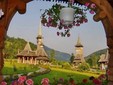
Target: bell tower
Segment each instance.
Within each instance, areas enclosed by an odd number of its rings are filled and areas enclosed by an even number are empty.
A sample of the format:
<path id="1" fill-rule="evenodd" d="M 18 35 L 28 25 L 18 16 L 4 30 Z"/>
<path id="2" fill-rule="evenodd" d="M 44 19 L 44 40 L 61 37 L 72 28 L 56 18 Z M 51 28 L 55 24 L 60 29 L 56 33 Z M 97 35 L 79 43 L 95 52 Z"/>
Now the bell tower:
<path id="1" fill-rule="evenodd" d="M 81 63 L 86 61 L 85 60 L 83 54 L 83 46 L 80 41 L 80 37 L 78 37 L 77 44 L 75 46 L 75 57 L 73 62 L 76 66 L 77 65 Z"/>

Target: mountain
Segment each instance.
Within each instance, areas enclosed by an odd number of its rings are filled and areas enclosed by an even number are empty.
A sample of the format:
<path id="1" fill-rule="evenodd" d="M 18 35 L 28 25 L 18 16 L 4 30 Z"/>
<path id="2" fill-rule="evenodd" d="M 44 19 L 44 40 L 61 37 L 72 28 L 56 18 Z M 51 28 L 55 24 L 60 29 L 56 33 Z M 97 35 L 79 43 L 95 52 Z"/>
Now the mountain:
<path id="1" fill-rule="evenodd" d="M 71 54 L 70 56 L 70 54 L 58 51 L 55 50 L 55 55 L 55 59 L 63 61 L 70 61 Z M 46 46 L 44 46 L 44 48 L 49 56 L 50 56 L 50 52 L 55 49 L 50 48 Z"/>
<path id="2" fill-rule="evenodd" d="M 18 53 L 18 50 L 21 51 L 23 50 L 26 44 L 27 43 L 24 39 L 11 37 L 7 36 L 6 38 L 4 51 L 3 51 L 5 59 L 6 58 L 16 58 L 16 54 Z M 55 50 L 46 46 L 44 46 L 44 48 L 49 56 L 50 57 L 52 50 L 54 50 L 55 54 L 55 59 L 62 61 L 69 61 L 71 56 L 70 54 L 62 52 Z M 30 41 L 30 45 L 32 49 L 32 50 L 36 50 L 36 45 L 31 42 Z"/>
<path id="3" fill-rule="evenodd" d="M 96 56 L 100 56 L 101 54 L 105 54 L 108 48 L 104 48 L 106 49 L 102 49 L 95 52 L 85 57 L 86 60 L 90 58 L 94 55 Z"/>
<path id="4" fill-rule="evenodd" d="M 86 57 L 85 58 L 86 62 L 89 63 L 90 66 L 94 68 L 98 68 L 99 64 L 99 62 L 98 62 L 100 58 L 101 53 L 102 54 L 105 54 L 107 52 L 107 48 L 105 49 L 103 49 L 95 52 L 91 54 Z"/>

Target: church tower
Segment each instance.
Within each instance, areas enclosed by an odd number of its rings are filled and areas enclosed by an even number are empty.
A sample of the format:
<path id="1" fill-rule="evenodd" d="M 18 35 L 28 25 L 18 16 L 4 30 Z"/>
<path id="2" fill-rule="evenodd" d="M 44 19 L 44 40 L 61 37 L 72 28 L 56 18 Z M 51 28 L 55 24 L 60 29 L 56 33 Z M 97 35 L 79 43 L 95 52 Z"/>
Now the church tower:
<path id="1" fill-rule="evenodd" d="M 36 52 L 37 58 L 36 58 L 39 63 L 42 62 L 48 62 L 49 60 L 48 56 L 43 46 L 43 42 L 42 29 L 41 25 L 42 26 L 41 24 L 41 20 L 40 23 L 38 31 L 37 42 L 37 48 Z"/>
<path id="2" fill-rule="evenodd" d="M 75 57 L 73 62 L 76 66 L 77 65 L 81 63 L 86 61 L 85 60 L 83 54 L 83 46 L 80 41 L 80 37 L 78 37 L 77 44 L 75 46 Z"/>

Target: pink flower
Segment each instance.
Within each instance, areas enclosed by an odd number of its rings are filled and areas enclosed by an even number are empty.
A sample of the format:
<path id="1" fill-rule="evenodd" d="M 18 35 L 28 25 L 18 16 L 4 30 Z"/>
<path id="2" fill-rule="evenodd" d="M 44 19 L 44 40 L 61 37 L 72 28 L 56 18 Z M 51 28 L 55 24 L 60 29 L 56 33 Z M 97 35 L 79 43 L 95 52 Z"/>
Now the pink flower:
<path id="1" fill-rule="evenodd" d="M 33 83 L 34 83 L 32 79 L 28 79 L 27 81 L 26 79 L 26 84 L 29 85 L 33 85 Z"/>
<path id="2" fill-rule="evenodd" d="M 2 81 L 0 85 L 7 85 L 7 84 L 4 80 L 3 83 Z"/>
<path id="3" fill-rule="evenodd" d="M 107 75 L 111 75 L 111 73 L 109 69 L 107 71 Z"/>
<path id="4" fill-rule="evenodd" d="M 26 76 L 20 76 L 18 80 L 19 83 L 23 83 L 26 79 Z"/>
<path id="5" fill-rule="evenodd" d="M 78 24 L 77 22 L 76 26 L 80 26 L 79 22 Z"/>
<path id="6" fill-rule="evenodd" d="M 87 83 L 89 81 L 87 79 L 83 79 L 82 81 L 83 83 Z"/>
<path id="7" fill-rule="evenodd" d="M 41 82 L 42 85 L 49 85 L 49 79 L 47 78 L 43 78 Z"/>
<path id="8" fill-rule="evenodd" d="M 48 21 L 51 22 L 52 20 L 51 16 L 50 18 L 49 16 Z"/>
<path id="9" fill-rule="evenodd" d="M 86 5 L 87 7 L 91 4 L 89 3 L 85 3 L 85 7 Z"/>
<path id="10" fill-rule="evenodd" d="M 86 23 L 89 21 L 86 19 L 82 20 Z"/>
<path id="11" fill-rule="evenodd" d="M 102 85 L 102 82 L 98 79 L 93 79 L 93 83 L 96 85 Z"/>
<path id="12" fill-rule="evenodd" d="M 89 11 L 91 12 L 89 13 L 94 14 L 94 11 L 92 10 Z"/>
<path id="13" fill-rule="evenodd" d="M 64 79 L 63 78 L 59 78 L 59 82 L 64 82 Z"/>
<path id="14" fill-rule="evenodd" d="M 94 8 L 97 6 L 95 4 L 90 4 L 92 5 L 89 7 Z"/>

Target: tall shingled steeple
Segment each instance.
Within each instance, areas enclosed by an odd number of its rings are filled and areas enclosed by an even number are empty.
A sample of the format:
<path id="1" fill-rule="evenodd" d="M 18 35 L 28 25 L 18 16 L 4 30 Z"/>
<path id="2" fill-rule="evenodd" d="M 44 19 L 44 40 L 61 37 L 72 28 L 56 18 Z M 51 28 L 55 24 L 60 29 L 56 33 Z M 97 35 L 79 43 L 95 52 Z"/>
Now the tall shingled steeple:
<path id="1" fill-rule="evenodd" d="M 81 45 L 80 37 L 78 35 L 77 45 L 76 43 L 75 47 L 83 47 L 82 43 Z"/>
<path id="2" fill-rule="evenodd" d="M 37 60 L 40 60 L 38 61 L 42 60 L 49 61 L 48 55 L 47 54 L 43 46 L 43 40 L 42 33 L 42 29 L 41 20 L 39 26 L 38 31 L 37 44 L 37 51 L 36 49 Z"/>
<path id="3" fill-rule="evenodd" d="M 41 19 L 39 23 L 38 35 L 38 36 L 42 36 L 42 30 Z"/>
<path id="4" fill-rule="evenodd" d="M 80 37 L 79 36 L 76 44 L 75 47 L 75 57 L 73 62 L 75 66 L 76 65 L 77 65 L 81 63 L 85 62 L 85 60 L 83 54 L 83 46 L 80 41 Z"/>

